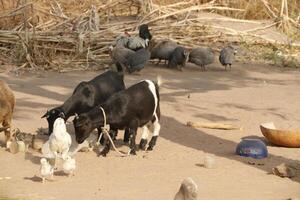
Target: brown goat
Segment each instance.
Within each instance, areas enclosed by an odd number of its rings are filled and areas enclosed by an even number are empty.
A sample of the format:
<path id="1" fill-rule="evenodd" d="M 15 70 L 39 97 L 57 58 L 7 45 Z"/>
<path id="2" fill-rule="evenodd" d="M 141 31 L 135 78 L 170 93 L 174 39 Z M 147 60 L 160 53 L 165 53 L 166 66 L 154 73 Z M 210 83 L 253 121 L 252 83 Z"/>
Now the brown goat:
<path id="1" fill-rule="evenodd" d="M 4 127 L 0 128 L 0 132 L 3 131 L 5 132 L 5 140 L 6 144 L 9 140 L 12 140 L 11 129 L 11 125 L 15 103 L 15 99 L 14 95 L 12 91 L 9 87 L 4 81 L 0 80 L 0 123 Z"/>

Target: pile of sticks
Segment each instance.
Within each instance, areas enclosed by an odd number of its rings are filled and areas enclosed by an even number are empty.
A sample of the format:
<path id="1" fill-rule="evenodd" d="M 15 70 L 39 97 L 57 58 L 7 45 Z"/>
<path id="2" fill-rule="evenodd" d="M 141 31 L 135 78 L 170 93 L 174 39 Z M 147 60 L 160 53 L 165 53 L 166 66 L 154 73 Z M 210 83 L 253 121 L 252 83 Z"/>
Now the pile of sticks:
<path id="1" fill-rule="evenodd" d="M 151 31 L 156 39 L 160 39 L 167 38 L 176 41 L 181 44 L 191 48 L 195 46 L 228 42 L 237 42 L 246 41 L 252 43 L 272 43 L 278 45 L 288 45 L 263 38 L 254 32 L 262 29 L 279 24 L 279 21 L 262 28 L 245 31 L 237 31 L 232 29 L 208 25 L 203 24 L 203 18 L 197 18 L 197 12 L 203 11 L 228 10 L 238 12 L 243 12 L 243 9 L 239 9 L 227 7 L 220 5 L 213 0 L 205 4 L 199 4 L 198 0 L 183 1 L 178 3 L 162 6 L 153 3 L 152 0 L 109 0 L 99 5 L 91 5 L 88 9 L 77 15 L 69 15 L 65 13 L 62 7 L 57 1 L 53 0 L 51 4 L 51 10 L 46 10 L 35 3 L 23 0 L 23 3 L 16 8 L 5 12 L 0 15 L 0 19 L 16 19 L 18 23 L 15 27 L 10 30 L 0 30 L 0 54 L 4 57 L 3 59 L 17 65 L 17 69 L 29 68 L 32 69 L 50 69 L 62 71 L 88 69 L 92 67 L 105 68 L 109 66 L 110 62 L 108 51 L 108 46 L 111 45 L 117 36 L 126 31 L 130 34 L 137 34 L 138 25 L 145 23 L 149 24 Z M 241 20 L 229 18 L 222 19 L 223 20 L 228 20 L 253 23 L 261 23 L 245 20 Z"/>

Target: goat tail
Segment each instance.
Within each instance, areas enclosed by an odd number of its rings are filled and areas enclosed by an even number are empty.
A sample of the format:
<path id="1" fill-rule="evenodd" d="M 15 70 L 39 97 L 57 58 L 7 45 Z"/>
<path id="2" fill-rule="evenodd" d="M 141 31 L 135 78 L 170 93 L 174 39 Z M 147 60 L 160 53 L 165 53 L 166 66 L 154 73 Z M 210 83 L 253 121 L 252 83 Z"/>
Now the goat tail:
<path id="1" fill-rule="evenodd" d="M 152 81 L 154 83 L 157 95 L 159 96 L 159 89 L 162 84 L 163 84 L 163 80 L 161 76 L 159 74 L 156 78 L 156 80 Z"/>
<path id="2" fill-rule="evenodd" d="M 159 74 L 156 78 L 156 83 L 159 88 L 163 83 L 163 80 L 161 76 Z"/>

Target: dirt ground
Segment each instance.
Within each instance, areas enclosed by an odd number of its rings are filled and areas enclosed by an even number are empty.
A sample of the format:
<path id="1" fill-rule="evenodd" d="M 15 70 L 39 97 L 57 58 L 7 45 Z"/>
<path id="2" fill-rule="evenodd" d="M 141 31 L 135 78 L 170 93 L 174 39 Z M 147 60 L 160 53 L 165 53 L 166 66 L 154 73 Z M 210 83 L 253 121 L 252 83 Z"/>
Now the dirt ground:
<path id="1" fill-rule="evenodd" d="M 189 66 L 182 72 L 161 67 L 148 66 L 141 72 L 141 76 L 131 75 L 125 75 L 126 86 L 129 86 L 138 81 L 145 78 L 153 79 L 158 75 L 163 76 L 164 82 L 161 88 L 161 108 L 162 116 L 161 123 L 162 127 L 157 145 L 153 152 L 137 152 L 137 156 L 119 157 L 116 152 L 112 151 L 105 157 L 98 157 L 95 152 L 79 152 L 76 156 L 77 168 L 75 177 L 67 177 L 58 172 L 54 180 L 42 184 L 39 175 L 39 161 L 41 154 L 32 151 L 25 153 L 11 154 L 2 147 L 0 151 L 0 177 L 10 176 L 11 180 L 0 180 L 0 195 L 21 199 L 35 200 L 66 199 L 98 199 L 112 200 L 121 199 L 136 200 L 173 199 L 183 179 L 191 176 L 199 186 L 199 199 L 215 200 L 234 199 L 245 199 L 282 200 L 290 198 L 300 198 L 300 176 L 292 179 L 278 177 L 270 174 L 272 168 L 284 162 L 300 164 L 300 148 L 284 148 L 268 145 L 269 157 L 261 161 L 265 165 L 249 165 L 245 159 L 235 155 L 235 148 L 241 138 L 251 136 L 262 137 L 259 127 L 260 123 L 272 121 L 279 127 L 299 128 L 300 114 L 300 70 L 278 68 L 266 65 L 237 63 L 230 72 L 226 72 L 218 63 L 214 63 L 205 73 L 195 66 Z M 8 82 L 15 93 L 17 101 L 13 124 L 25 132 L 34 132 L 40 127 L 47 127 L 46 119 L 40 119 L 47 109 L 60 104 L 70 95 L 73 89 L 80 81 L 88 80 L 102 72 L 75 72 L 62 74 L 49 72 L 40 72 L 36 74 L 17 75 L 1 73 L 0 78 Z M 202 121 L 225 122 L 243 126 L 244 130 L 227 131 L 207 129 L 194 129 L 185 125 L 187 121 Z M 213 170 L 202 167 L 205 154 L 214 155 L 216 162 L 216 166 Z M 121 140 L 124 134 L 119 134 L 117 144 L 118 148 L 125 151 L 129 147 L 122 145 Z M 69 132 L 73 134 L 72 124 L 68 124 Z M 3 142 L 3 133 L 0 138 Z"/>

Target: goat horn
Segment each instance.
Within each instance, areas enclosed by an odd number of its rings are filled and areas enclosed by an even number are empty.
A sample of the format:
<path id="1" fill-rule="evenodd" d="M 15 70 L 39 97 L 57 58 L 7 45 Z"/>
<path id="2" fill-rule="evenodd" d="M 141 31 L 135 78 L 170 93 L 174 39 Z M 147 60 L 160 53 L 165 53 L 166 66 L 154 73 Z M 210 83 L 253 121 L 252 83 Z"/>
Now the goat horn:
<path id="1" fill-rule="evenodd" d="M 40 118 L 46 118 L 44 117 L 48 118 L 49 116 L 49 110 L 47 110 L 47 112 Z"/>

